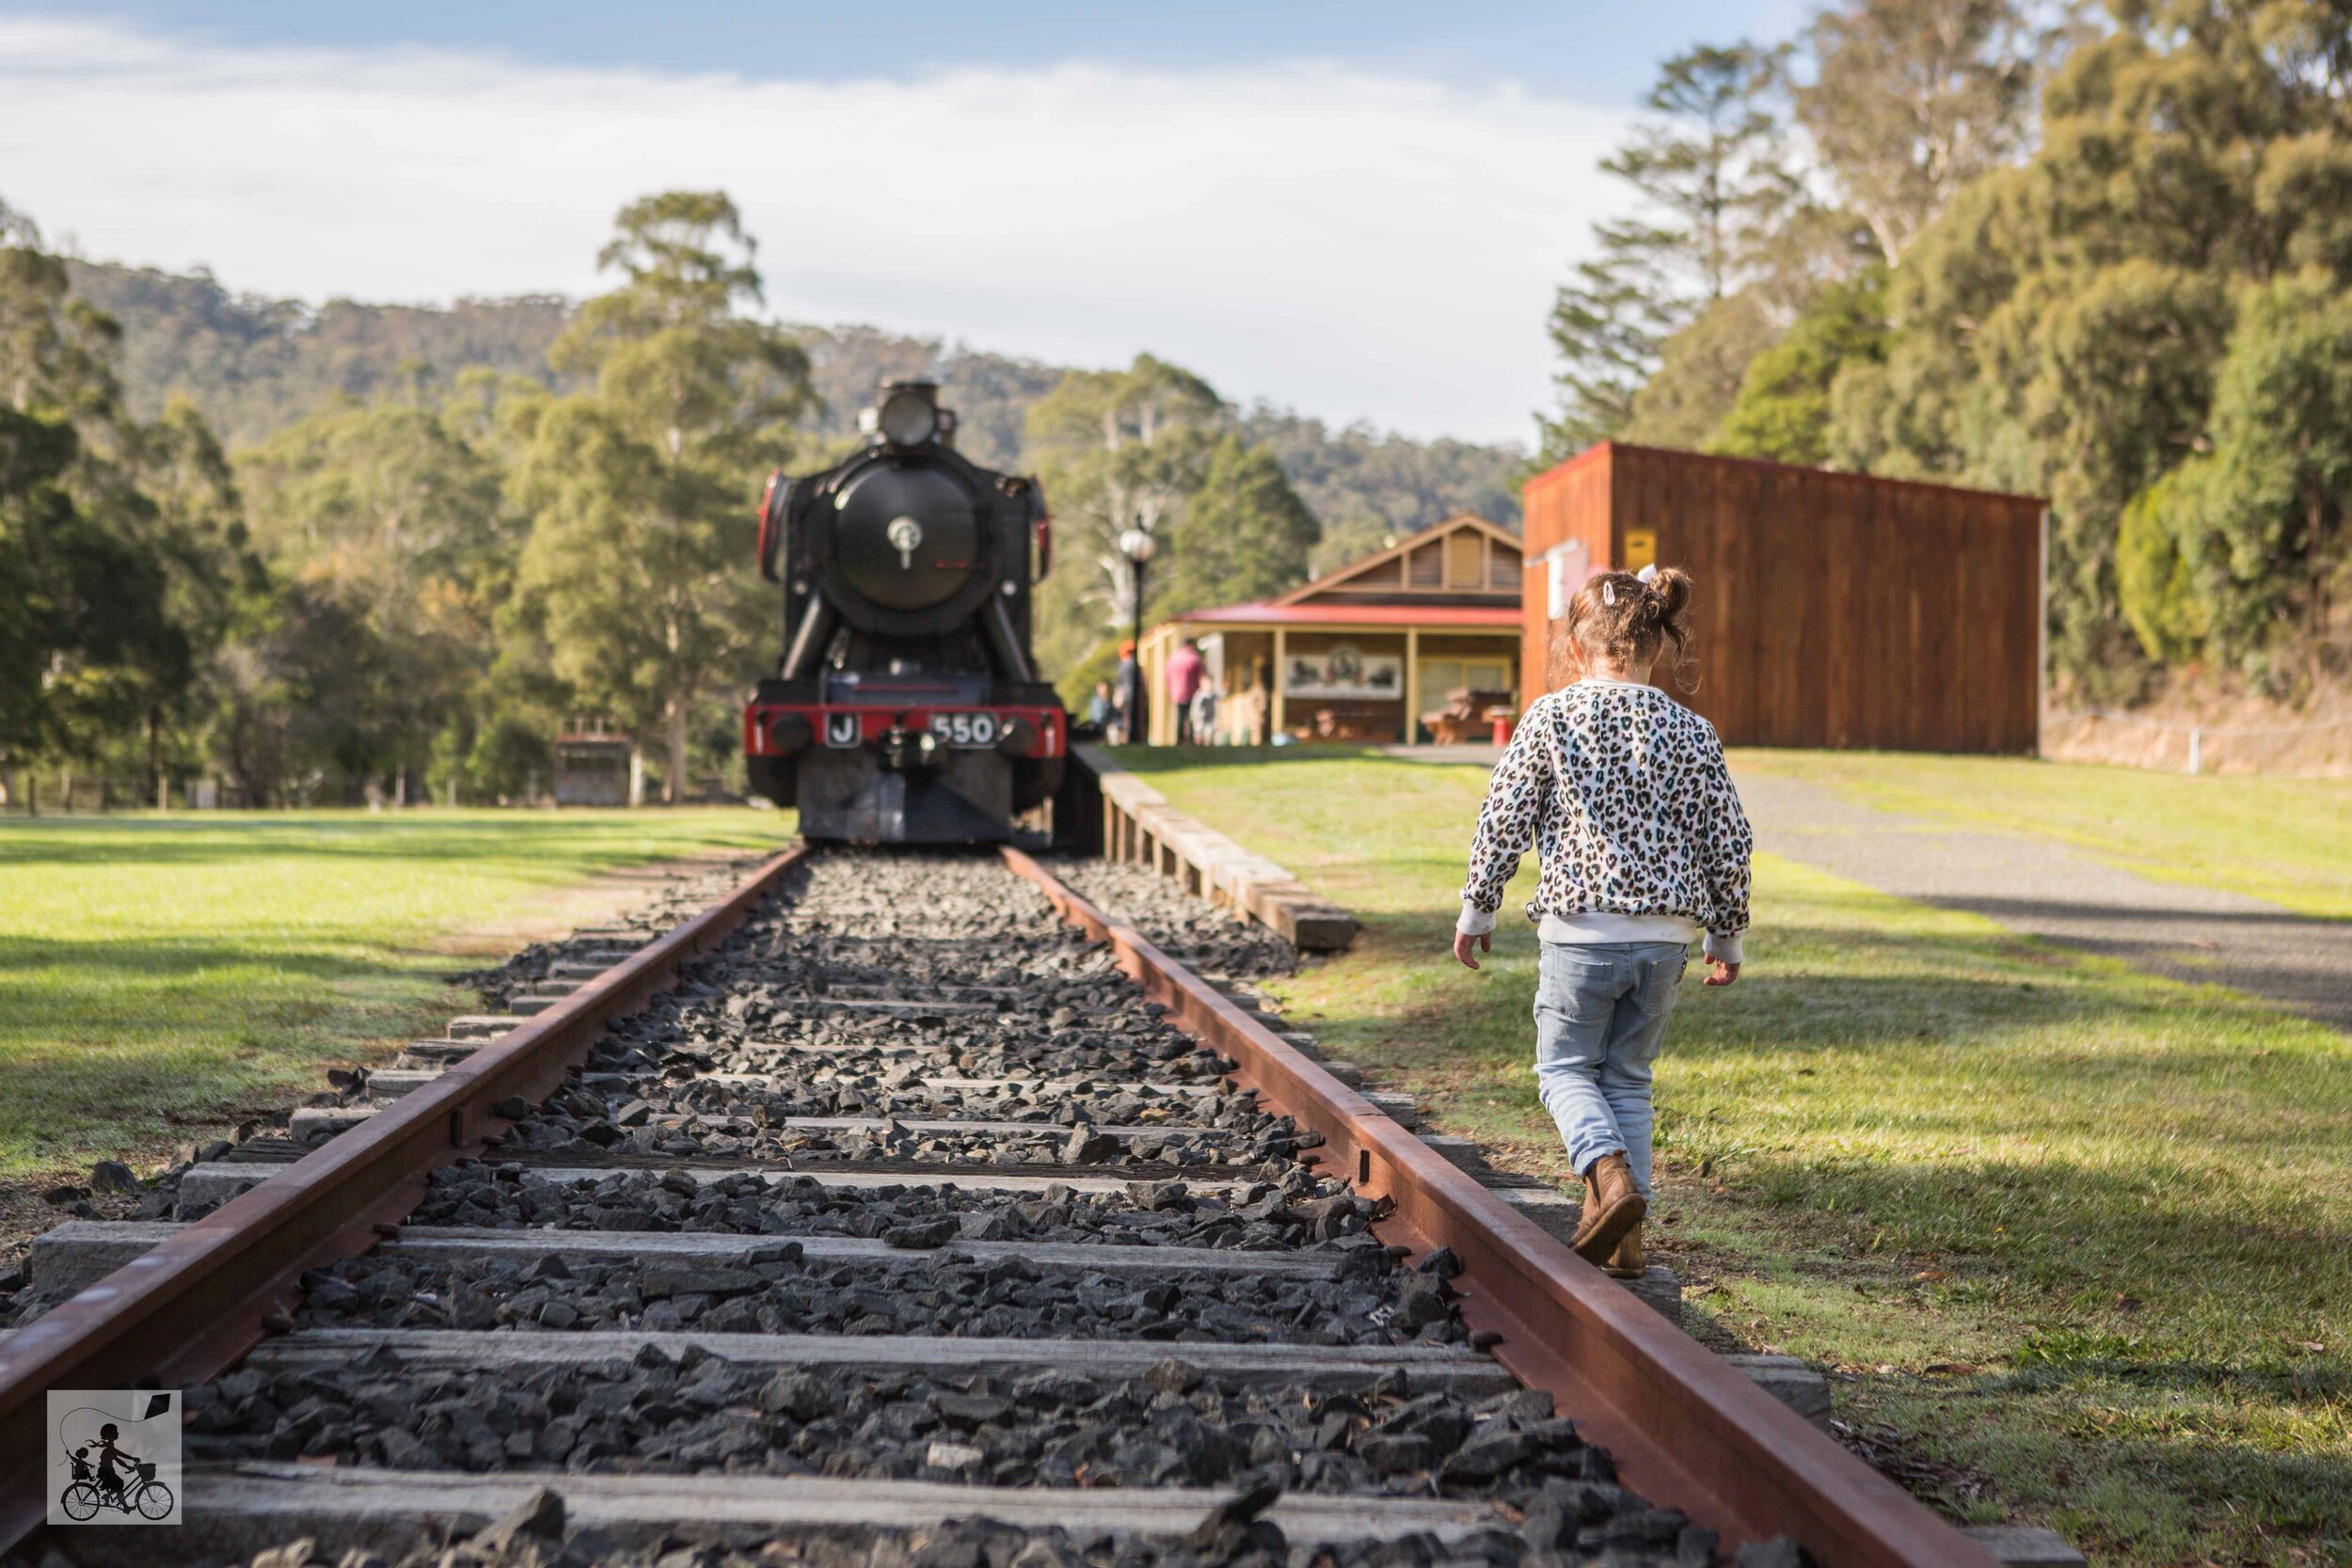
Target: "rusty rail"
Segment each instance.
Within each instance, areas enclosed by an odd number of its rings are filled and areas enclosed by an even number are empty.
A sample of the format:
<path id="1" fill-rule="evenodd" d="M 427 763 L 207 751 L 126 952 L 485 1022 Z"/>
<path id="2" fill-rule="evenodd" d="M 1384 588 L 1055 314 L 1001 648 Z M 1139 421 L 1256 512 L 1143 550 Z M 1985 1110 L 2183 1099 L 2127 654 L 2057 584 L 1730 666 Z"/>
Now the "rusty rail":
<path id="1" fill-rule="evenodd" d="M 807 850 L 797 844 L 770 860 L 722 900 L 674 928 L 551 1007 L 225 1205 L 0 1343 L 0 1552 L 9 1548 L 43 1518 L 47 1390 L 178 1386 L 222 1371 L 283 1320 L 304 1269 L 363 1253 L 390 1232 L 423 1195 L 427 1172 L 476 1154 L 511 1124 L 490 1109 L 511 1096 L 535 1101 L 554 1089 L 611 1021 L 634 1011 L 675 980 L 679 966 L 724 940 Z"/>
<path id="2" fill-rule="evenodd" d="M 1586 1433 L 1612 1450 L 1629 1486 L 1677 1507 L 1733 1543 L 1788 1534 L 1825 1568 L 1995 1568 L 1989 1553 L 1733 1370 L 1426 1146 L 1149 942 L 1060 883 L 1025 853 L 1004 849 L 1012 870 L 1040 885 L 1062 917 L 1112 946 L 1120 965 L 1190 1032 L 1236 1062 L 1234 1077 L 1267 1104 L 1324 1137 L 1320 1163 L 1394 1212 L 1376 1227 L 1383 1240 L 1421 1253 L 1443 1245 L 1462 1260 L 1462 1316 L 1482 1343 L 1528 1386 L 1548 1390 Z"/>

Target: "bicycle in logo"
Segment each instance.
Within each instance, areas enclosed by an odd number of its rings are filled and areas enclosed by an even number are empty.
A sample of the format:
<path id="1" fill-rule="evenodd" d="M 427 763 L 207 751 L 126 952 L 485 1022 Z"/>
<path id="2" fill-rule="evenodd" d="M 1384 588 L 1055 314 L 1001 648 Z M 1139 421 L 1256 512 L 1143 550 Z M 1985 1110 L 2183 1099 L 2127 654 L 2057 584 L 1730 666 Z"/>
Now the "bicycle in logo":
<path id="1" fill-rule="evenodd" d="M 116 1479 L 102 1475 L 88 1459 L 91 1444 L 85 1444 L 70 1452 L 72 1478 L 59 1501 L 68 1517 L 77 1522 L 87 1522 L 107 1507 L 156 1522 L 170 1516 L 176 1498 L 169 1485 L 156 1478 L 156 1464 L 133 1461 L 134 1476 Z"/>

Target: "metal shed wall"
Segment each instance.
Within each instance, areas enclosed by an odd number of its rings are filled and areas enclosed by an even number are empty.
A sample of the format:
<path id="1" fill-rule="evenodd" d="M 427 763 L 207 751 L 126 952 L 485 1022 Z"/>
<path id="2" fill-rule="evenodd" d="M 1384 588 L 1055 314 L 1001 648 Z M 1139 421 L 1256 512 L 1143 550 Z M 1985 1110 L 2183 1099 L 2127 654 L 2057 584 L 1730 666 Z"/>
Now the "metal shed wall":
<path id="1" fill-rule="evenodd" d="M 1726 744 L 2022 753 L 2036 751 L 2041 700 L 2043 502 L 2037 499 L 1606 442 L 1530 481 L 1525 488 L 1528 583 L 1523 666 L 1528 691 L 1541 689 L 1552 634 L 1542 578 L 1544 552 L 1568 540 L 1582 540 L 1597 564 L 1624 562 L 1629 530 L 1654 532 L 1657 561 L 1692 573 L 1700 690 L 1681 694 L 1661 660 L 1657 680 L 1713 722 Z"/>

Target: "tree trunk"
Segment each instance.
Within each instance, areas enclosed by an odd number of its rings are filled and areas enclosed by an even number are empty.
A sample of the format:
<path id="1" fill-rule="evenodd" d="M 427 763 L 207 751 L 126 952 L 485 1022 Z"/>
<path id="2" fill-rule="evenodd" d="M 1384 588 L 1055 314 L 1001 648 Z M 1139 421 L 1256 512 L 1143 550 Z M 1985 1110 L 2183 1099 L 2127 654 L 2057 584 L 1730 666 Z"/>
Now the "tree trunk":
<path id="1" fill-rule="evenodd" d="M 168 784 L 164 769 L 161 748 L 161 718 L 159 705 L 151 705 L 148 713 L 148 758 L 149 771 L 152 784 L 155 806 L 159 813 L 168 813 Z"/>
<path id="2" fill-rule="evenodd" d="M 665 715 L 666 771 L 664 785 L 664 802 L 670 805 L 681 804 L 684 799 L 687 752 L 687 709 L 684 700 L 674 697 L 669 702 Z"/>
<path id="3" fill-rule="evenodd" d="M 69 765 L 63 771 L 60 790 L 61 805 L 60 810 L 65 814 L 70 815 L 73 808 L 74 784 L 74 772 Z"/>

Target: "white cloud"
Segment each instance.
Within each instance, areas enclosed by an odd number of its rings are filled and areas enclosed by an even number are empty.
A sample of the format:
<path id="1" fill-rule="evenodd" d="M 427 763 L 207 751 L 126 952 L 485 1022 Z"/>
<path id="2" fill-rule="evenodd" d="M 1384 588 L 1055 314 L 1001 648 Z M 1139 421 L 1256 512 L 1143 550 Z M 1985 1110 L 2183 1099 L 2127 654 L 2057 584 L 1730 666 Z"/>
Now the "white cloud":
<path id="1" fill-rule="evenodd" d="M 1175 75 L 1075 65 L 832 83 L 720 76 L 561 69 L 440 51 L 230 49 L 180 43 L 115 25 L 0 18 L 0 196 L 95 256 L 177 268 L 207 264 L 230 287 L 272 293 L 411 301 L 596 288 L 592 259 L 619 204 L 664 186 L 726 187 L 760 240 L 771 309 L 788 319 L 874 324 L 1056 360 L 1111 364 L 1145 347 L 1198 369 L 1231 398 L 1269 398 L 1338 421 L 1360 418 L 1414 434 L 1525 440 L 1530 410 L 1549 401 L 1545 313 L 1552 288 L 1608 195 L 1593 165 L 1622 128 L 1617 117 L 1500 85 L 1487 92 L 1314 65 Z"/>

